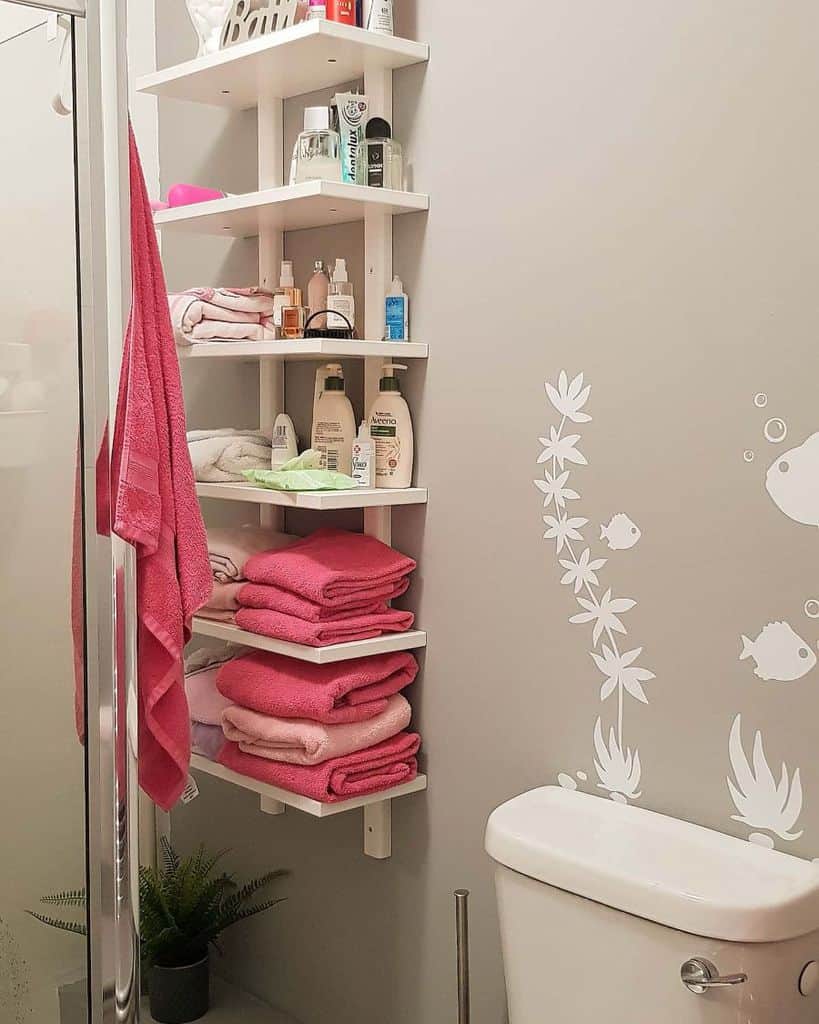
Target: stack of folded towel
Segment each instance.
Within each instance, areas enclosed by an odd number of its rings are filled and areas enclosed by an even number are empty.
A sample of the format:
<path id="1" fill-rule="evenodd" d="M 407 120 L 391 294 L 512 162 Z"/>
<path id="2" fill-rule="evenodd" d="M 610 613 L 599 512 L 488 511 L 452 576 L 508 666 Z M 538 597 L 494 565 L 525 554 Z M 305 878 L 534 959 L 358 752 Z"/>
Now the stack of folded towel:
<path id="1" fill-rule="evenodd" d="M 411 719 L 410 705 L 400 692 L 414 681 L 419 666 L 408 652 L 391 653 L 329 665 L 316 665 L 274 654 L 256 651 L 229 657 L 232 652 L 213 653 L 206 668 L 189 668 L 186 684 L 197 750 L 236 772 L 326 803 L 387 789 L 412 780 L 417 775 L 418 734 L 406 731 Z M 220 720 L 222 734 L 201 731 Z"/>
<path id="2" fill-rule="evenodd" d="M 270 469 L 272 457 L 272 440 L 264 434 L 246 429 L 221 428 L 209 430 L 192 430 L 187 432 L 187 441 L 196 480 L 203 483 L 246 482 L 244 475 L 245 470 Z"/>
<path id="3" fill-rule="evenodd" d="M 216 761 L 225 741 L 221 723 L 223 711 L 230 707 L 230 702 L 219 693 L 216 684 L 218 669 L 245 649 L 228 643 L 215 648 L 202 648 L 185 657 L 185 687 L 191 718 L 191 751 Z"/>
<path id="4" fill-rule="evenodd" d="M 169 295 L 169 305 L 176 343 L 183 346 L 216 340 L 225 341 L 262 341 L 275 339 L 275 331 L 273 323 L 274 301 L 272 293 L 256 288 L 238 289 L 193 288 L 182 293 Z"/>
<path id="5" fill-rule="evenodd" d="M 385 633 L 403 632 L 411 628 L 415 619 L 411 612 L 390 608 L 388 603 L 406 592 L 416 562 L 372 537 L 335 529 L 322 529 L 286 548 L 254 554 L 245 564 L 243 572 L 249 582 L 237 590 L 236 597 L 240 608 L 235 617 L 236 624 L 247 631 L 313 647 L 319 647 L 377 637 Z"/>
<path id="6" fill-rule="evenodd" d="M 244 567 L 251 557 L 261 552 L 279 549 L 295 542 L 298 538 L 275 530 L 250 526 L 231 528 L 209 528 L 207 534 L 209 556 L 213 577 L 213 590 L 208 604 L 198 612 L 199 616 L 213 620 L 234 623 L 236 612 L 239 608 L 237 597 L 246 582 Z"/>

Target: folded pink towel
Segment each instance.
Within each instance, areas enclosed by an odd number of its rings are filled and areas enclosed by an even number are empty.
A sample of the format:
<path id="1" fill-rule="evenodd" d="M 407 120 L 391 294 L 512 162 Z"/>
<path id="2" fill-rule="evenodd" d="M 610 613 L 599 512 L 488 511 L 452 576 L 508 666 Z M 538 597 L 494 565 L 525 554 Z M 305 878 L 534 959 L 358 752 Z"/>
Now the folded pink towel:
<path id="1" fill-rule="evenodd" d="M 273 338 L 272 321 L 274 303 L 272 294 L 257 288 L 235 289 L 193 288 L 182 293 L 167 295 L 176 344 L 186 346 L 196 341 L 220 339 L 233 340 L 267 340 Z"/>
<path id="2" fill-rule="evenodd" d="M 308 766 L 286 764 L 245 753 L 234 743 L 226 743 L 217 759 L 224 766 L 248 777 L 327 803 L 336 803 L 353 797 L 382 791 L 413 780 L 417 774 L 417 755 L 420 745 L 420 736 L 415 733 L 402 732 L 376 746 L 327 761 L 320 765 Z"/>
<path id="3" fill-rule="evenodd" d="M 244 572 L 245 565 L 252 556 L 263 551 L 277 550 L 297 542 L 299 538 L 273 529 L 249 525 L 239 527 L 209 528 L 207 534 L 209 556 L 214 578 L 217 583 L 225 584 L 245 579 Z"/>
<path id="4" fill-rule="evenodd" d="M 383 588 L 394 586 L 415 569 L 416 562 L 372 537 L 335 529 L 322 529 L 293 545 L 285 551 L 259 554 L 250 559 L 245 568 L 245 574 L 251 582 L 275 585 L 325 607 L 336 607 L 352 598 L 360 600 L 383 597 Z"/>
<path id="5" fill-rule="evenodd" d="M 234 612 L 239 609 L 238 594 L 246 584 L 241 582 L 223 583 L 214 582 L 212 595 L 206 606 L 200 611 L 200 615 L 204 612 Z"/>
<path id="6" fill-rule="evenodd" d="M 326 622 L 379 614 L 389 610 L 386 601 L 395 599 L 405 593 L 409 586 L 409 579 L 404 579 L 389 588 L 385 587 L 383 596 L 360 599 L 352 599 L 346 604 L 331 608 L 313 602 L 275 586 L 249 583 L 241 584 L 237 597 L 239 605 L 249 608 L 272 610 L 310 622 Z"/>
<path id="7" fill-rule="evenodd" d="M 235 625 L 235 612 L 229 611 L 221 611 L 204 607 L 199 611 L 198 616 L 208 620 L 228 624 Z"/>
<path id="8" fill-rule="evenodd" d="M 304 719 L 287 719 L 268 716 L 234 705 L 227 708 L 222 714 L 222 726 L 227 739 L 237 743 L 243 752 L 276 761 L 300 765 L 314 765 L 374 746 L 406 729 L 411 719 L 411 707 L 403 695 L 397 694 L 388 699 L 386 708 L 378 715 L 362 722 L 334 725 L 328 725 Z"/>
<path id="9" fill-rule="evenodd" d="M 217 676 L 218 690 L 231 702 L 264 714 L 287 718 L 304 718 L 327 724 L 358 722 L 374 717 L 386 710 L 388 698 L 411 684 L 419 670 L 415 658 L 407 652 L 397 652 L 350 660 L 331 665 L 316 665 L 268 652 L 254 651 L 225 663 Z"/>
<path id="10" fill-rule="evenodd" d="M 260 322 L 250 323 L 242 323 L 206 320 L 194 326 L 188 339 L 194 342 L 219 341 L 251 341 L 256 342 L 276 340 L 276 334 L 273 318 L 264 317 Z"/>
<path id="11" fill-rule="evenodd" d="M 322 622 L 311 622 L 275 611 L 242 608 L 234 614 L 237 625 L 250 632 L 310 647 L 322 647 L 378 637 L 386 633 L 408 631 L 414 623 L 414 616 L 412 612 L 390 609 L 377 613 Z"/>
<path id="12" fill-rule="evenodd" d="M 216 665 L 185 676 L 185 689 L 187 697 L 191 720 L 206 725 L 221 726 L 223 712 L 230 708 L 231 704 L 217 689 L 216 681 L 220 666 Z"/>

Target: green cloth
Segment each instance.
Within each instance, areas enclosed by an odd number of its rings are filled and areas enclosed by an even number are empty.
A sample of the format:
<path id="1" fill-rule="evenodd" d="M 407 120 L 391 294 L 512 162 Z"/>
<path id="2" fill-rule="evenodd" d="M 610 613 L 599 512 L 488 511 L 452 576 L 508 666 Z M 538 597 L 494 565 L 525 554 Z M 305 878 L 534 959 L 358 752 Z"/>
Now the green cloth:
<path id="1" fill-rule="evenodd" d="M 317 470 L 322 469 L 323 456 L 321 452 L 309 449 L 277 468 L 279 472 L 290 472 L 298 470 Z"/>
<path id="2" fill-rule="evenodd" d="M 287 471 L 261 470 L 245 470 L 243 474 L 250 482 L 271 490 L 284 491 L 332 491 L 357 489 L 358 485 L 356 480 L 342 473 L 326 470 L 317 469 L 315 470 L 291 470 Z"/>

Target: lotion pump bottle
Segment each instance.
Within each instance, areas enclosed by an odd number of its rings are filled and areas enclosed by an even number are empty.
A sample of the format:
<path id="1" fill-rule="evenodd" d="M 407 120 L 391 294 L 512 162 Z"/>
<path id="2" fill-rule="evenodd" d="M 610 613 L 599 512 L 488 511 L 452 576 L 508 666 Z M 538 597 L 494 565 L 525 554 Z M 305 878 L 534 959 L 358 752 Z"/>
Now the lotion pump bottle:
<path id="1" fill-rule="evenodd" d="M 399 364 L 385 364 L 379 386 L 379 395 L 372 405 L 368 419 L 370 433 L 375 445 L 376 487 L 398 489 L 411 487 L 414 453 L 414 443 L 412 422 L 407 404 L 400 391 L 400 380 L 393 374 L 397 370 L 407 370 L 406 366 Z"/>
<path id="2" fill-rule="evenodd" d="M 346 259 L 337 257 L 330 283 L 327 304 L 328 313 L 327 320 L 327 328 L 344 328 L 350 326 L 355 327 L 355 303 L 352 285 L 349 281 Z"/>
<path id="3" fill-rule="evenodd" d="M 322 454 L 323 468 L 329 470 L 351 475 L 353 441 L 356 436 L 355 419 L 351 403 L 346 395 L 342 368 L 340 364 L 327 364 L 323 389 L 316 406 L 312 432 L 311 447 Z"/>

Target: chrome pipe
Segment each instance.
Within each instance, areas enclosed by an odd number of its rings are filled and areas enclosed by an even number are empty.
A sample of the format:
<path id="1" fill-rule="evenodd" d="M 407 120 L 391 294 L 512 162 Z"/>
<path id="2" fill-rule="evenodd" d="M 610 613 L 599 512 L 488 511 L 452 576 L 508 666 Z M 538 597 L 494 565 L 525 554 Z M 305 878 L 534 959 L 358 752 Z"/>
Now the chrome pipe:
<path id="1" fill-rule="evenodd" d="M 454 892 L 456 911 L 457 971 L 458 1013 L 458 1024 L 470 1024 L 470 984 L 469 961 L 469 925 L 468 908 L 469 890 L 459 889 Z"/>

